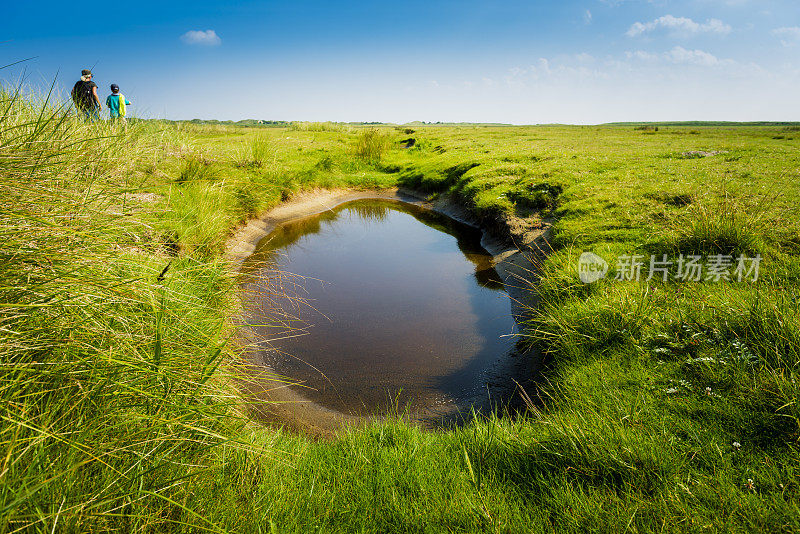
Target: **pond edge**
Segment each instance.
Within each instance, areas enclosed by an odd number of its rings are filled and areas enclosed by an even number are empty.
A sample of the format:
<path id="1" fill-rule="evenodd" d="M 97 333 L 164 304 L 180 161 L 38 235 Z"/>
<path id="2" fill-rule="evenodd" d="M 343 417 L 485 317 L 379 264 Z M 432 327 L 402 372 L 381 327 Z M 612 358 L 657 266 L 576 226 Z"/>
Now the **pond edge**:
<path id="1" fill-rule="evenodd" d="M 298 195 L 248 222 L 236 231 L 226 244 L 224 258 L 236 276 L 240 275 L 243 263 L 256 249 L 258 243 L 279 225 L 293 220 L 318 214 L 352 201 L 374 199 L 399 201 L 433 211 L 482 230 L 481 245 L 492 254 L 495 268 L 502 279 L 511 298 L 512 314 L 518 322 L 528 309 L 535 307 L 534 292 L 527 289 L 536 283 L 536 266 L 549 249 L 548 241 L 550 224 L 545 223 L 538 231 L 520 230 L 526 227 L 512 220 L 479 221 L 470 211 L 449 195 L 439 195 L 431 198 L 405 188 L 355 190 L 351 189 L 325 190 L 312 190 Z M 345 428 L 361 426 L 379 418 L 349 415 L 324 407 L 305 398 L 291 387 L 287 380 L 278 376 L 259 361 L 257 345 L 259 341 L 244 320 L 237 292 L 235 309 L 230 319 L 236 332 L 233 339 L 237 348 L 241 350 L 240 357 L 234 361 L 234 379 L 242 398 L 243 408 L 247 415 L 261 423 L 274 424 L 317 437 L 332 437 Z"/>

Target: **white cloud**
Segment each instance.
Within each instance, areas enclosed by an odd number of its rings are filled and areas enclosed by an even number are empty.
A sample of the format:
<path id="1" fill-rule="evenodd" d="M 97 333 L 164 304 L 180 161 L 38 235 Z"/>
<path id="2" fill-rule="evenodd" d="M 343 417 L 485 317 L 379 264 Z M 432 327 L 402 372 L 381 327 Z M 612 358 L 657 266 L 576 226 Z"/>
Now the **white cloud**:
<path id="1" fill-rule="evenodd" d="M 579 80 L 602 79 L 608 78 L 608 72 L 598 61 L 594 56 L 584 52 L 579 54 L 558 56 L 552 59 L 539 58 L 532 64 L 526 67 L 512 67 L 503 80 L 508 87 L 523 87 L 532 82 L 540 82 L 546 80 Z"/>
<path id="2" fill-rule="evenodd" d="M 583 15 L 583 19 L 585 24 L 591 24 L 592 20 L 592 14 L 590 10 L 586 9 Z"/>
<path id="3" fill-rule="evenodd" d="M 221 40 L 214 30 L 193 30 L 185 32 L 181 37 L 181 39 L 184 43 L 192 45 L 213 46 L 217 46 L 221 44 Z"/>
<path id="4" fill-rule="evenodd" d="M 730 33 L 732 29 L 730 26 L 717 19 L 710 19 L 703 23 L 699 23 L 689 18 L 683 17 L 676 17 L 672 15 L 666 15 L 649 22 L 635 22 L 626 33 L 629 37 L 635 37 L 661 29 L 666 29 L 672 36 L 689 36 L 704 33 L 723 35 Z"/>
<path id="5" fill-rule="evenodd" d="M 538 58 L 536 66 L 531 67 L 539 70 L 542 72 L 549 74 L 550 72 L 550 61 L 545 58 Z"/>
<path id="6" fill-rule="evenodd" d="M 664 58 L 668 61 L 678 64 L 689 64 L 709 67 L 732 63 L 732 60 L 721 60 L 715 56 L 707 52 L 700 50 L 688 50 L 679 46 L 677 46 L 664 54 Z"/>
<path id="7" fill-rule="evenodd" d="M 753 68 L 755 65 L 743 65 L 732 59 L 721 59 L 708 52 L 698 49 L 692 50 L 679 46 L 675 46 L 671 50 L 658 54 L 648 52 L 640 50 L 626 52 L 625 55 L 628 60 L 632 60 L 640 62 L 657 63 L 669 63 L 679 65 L 693 65 L 705 67 L 734 67 L 739 66 L 743 68 Z"/>
<path id="8" fill-rule="evenodd" d="M 776 36 L 781 37 L 781 44 L 786 47 L 791 46 L 796 43 L 800 42 L 800 27 L 783 27 L 774 29 L 771 33 Z"/>
<path id="9" fill-rule="evenodd" d="M 550 58 L 539 58 L 527 66 L 518 66 L 508 70 L 502 79 L 504 88 L 514 91 L 536 90 L 545 87 L 567 91 L 575 87 L 602 87 L 613 93 L 623 87 L 641 87 L 654 83 L 681 88 L 684 83 L 744 84 L 748 80 L 765 80 L 772 77 L 769 71 L 754 63 L 742 62 L 729 58 L 722 58 L 703 50 L 675 46 L 669 49 L 656 52 L 640 50 L 626 52 L 618 56 L 595 57 L 587 53 L 557 56 Z M 800 76 L 800 71 L 793 78 Z"/>
<path id="10" fill-rule="evenodd" d="M 643 61 L 657 61 L 660 56 L 644 51 L 638 50 L 631 52 L 629 51 L 625 53 L 627 59 L 633 59 Z"/>

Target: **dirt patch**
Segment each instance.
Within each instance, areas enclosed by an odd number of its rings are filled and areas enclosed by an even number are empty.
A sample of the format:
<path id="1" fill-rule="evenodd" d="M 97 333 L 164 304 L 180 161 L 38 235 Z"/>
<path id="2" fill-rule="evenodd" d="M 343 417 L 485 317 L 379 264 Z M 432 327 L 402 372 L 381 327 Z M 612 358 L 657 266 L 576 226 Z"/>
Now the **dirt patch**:
<path id="1" fill-rule="evenodd" d="M 718 155 L 722 154 L 726 154 L 729 152 L 724 150 L 720 150 L 704 151 L 697 150 L 695 151 L 689 151 L 681 153 L 680 156 L 681 158 L 688 159 L 700 158 Z"/>
<path id="2" fill-rule="evenodd" d="M 483 230 L 482 246 L 493 255 L 493 265 L 503 280 L 512 302 L 512 313 L 519 322 L 531 307 L 535 306 L 531 292 L 526 290 L 534 283 L 536 257 L 548 250 L 547 241 L 549 225 L 539 222 L 533 226 L 527 219 L 510 218 L 482 224 L 467 210 L 452 199 L 443 195 L 431 200 L 407 190 L 390 189 L 357 191 L 349 190 L 316 190 L 301 194 L 252 221 L 235 233 L 227 242 L 225 258 L 237 272 L 241 272 L 243 261 L 254 252 L 259 241 L 270 233 L 280 224 L 299 218 L 324 212 L 344 203 L 361 199 L 385 199 L 401 201 L 438 212 Z M 260 422 L 274 423 L 317 436 L 332 436 L 345 427 L 363 424 L 372 419 L 340 413 L 311 402 L 290 386 L 286 378 L 278 377 L 263 361 L 259 347 L 267 340 L 258 339 L 239 310 L 234 317 L 237 334 L 236 343 L 243 348 L 242 358 L 236 364 L 238 385 L 248 412 Z"/>

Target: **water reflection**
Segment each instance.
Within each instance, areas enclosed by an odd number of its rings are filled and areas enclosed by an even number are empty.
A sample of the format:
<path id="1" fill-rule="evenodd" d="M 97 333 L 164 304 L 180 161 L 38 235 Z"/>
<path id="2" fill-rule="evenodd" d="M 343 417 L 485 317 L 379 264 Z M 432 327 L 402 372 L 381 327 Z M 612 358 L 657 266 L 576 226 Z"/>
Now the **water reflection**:
<path id="1" fill-rule="evenodd" d="M 515 342 L 508 335 L 516 332 L 508 298 L 490 256 L 480 245 L 481 232 L 452 219 L 405 203 L 382 200 L 365 200 L 348 203 L 318 215 L 282 225 L 260 242 L 258 250 L 248 261 L 244 270 L 251 275 L 245 284 L 248 321 L 256 327 L 269 342 L 262 347 L 263 361 L 277 372 L 303 383 L 302 395 L 326 407 L 348 413 L 367 414 L 386 412 L 394 403 L 428 417 L 466 409 L 485 402 L 489 385 L 507 370 Z"/>

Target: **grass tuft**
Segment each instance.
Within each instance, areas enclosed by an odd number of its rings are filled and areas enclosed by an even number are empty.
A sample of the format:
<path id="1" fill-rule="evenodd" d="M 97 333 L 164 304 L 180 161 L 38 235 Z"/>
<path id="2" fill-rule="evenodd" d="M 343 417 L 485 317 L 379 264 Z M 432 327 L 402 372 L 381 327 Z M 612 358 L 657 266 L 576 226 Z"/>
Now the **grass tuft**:
<path id="1" fill-rule="evenodd" d="M 745 208 L 728 198 L 719 205 L 712 207 L 697 202 L 691 206 L 686 216 L 677 223 L 675 248 L 682 253 L 695 254 L 753 255 L 764 253 L 765 249 L 763 235 L 766 224 L 759 214 Z"/>
<path id="2" fill-rule="evenodd" d="M 297 122 L 292 122 L 290 126 L 290 131 L 315 132 L 332 132 L 349 133 L 354 129 L 350 125 L 342 123 L 330 122 L 307 122 L 299 121 Z"/>
<path id="3" fill-rule="evenodd" d="M 243 168 L 262 168 L 274 158 L 274 150 L 268 137 L 264 136 L 253 136 L 245 146 L 238 149 L 235 159 L 235 166 Z"/>
<path id="4" fill-rule="evenodd" d="M 191 155 L 185 159 L 175 183 L 182 184 L 189 182 L 206 181 L 212 181 L 216 179 L 218 175 L 217 169 L 211 163 L 196 155 Z"/>
<path id="5" fill-rule="evenodd" d="M 374 128 L 370 128 L 359 133 L 356 139 L 354 151 L 357 156 L 366 161 L 375 163 L 379 162 L 390 147 L 390 135 Z"/>

